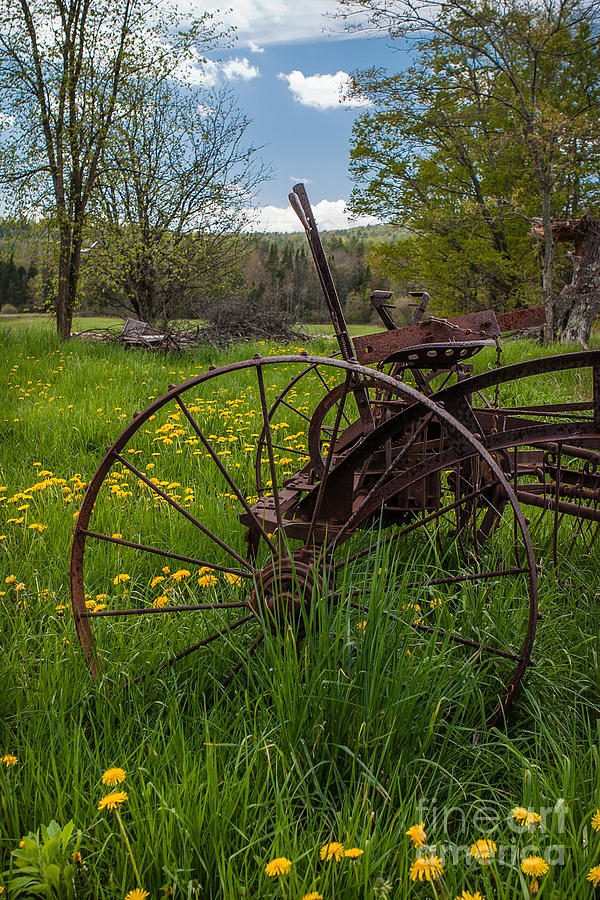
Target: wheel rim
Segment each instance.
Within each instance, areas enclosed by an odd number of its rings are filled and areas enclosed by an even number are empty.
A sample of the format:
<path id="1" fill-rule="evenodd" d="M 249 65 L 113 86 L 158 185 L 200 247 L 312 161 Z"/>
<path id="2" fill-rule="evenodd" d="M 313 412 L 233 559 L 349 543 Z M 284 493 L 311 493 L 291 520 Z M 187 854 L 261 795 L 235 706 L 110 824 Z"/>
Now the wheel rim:
<path id="1" fill-rule="evenodd" d="M 366 525 L 377 521 L 379 504 L 372 511 L 367 491 L 350 517 L 332 515 L 329 486 L 339 479 L 346 460 L 328 451 L 322 473 L 304 472 L 304 488 L 289 477 L 274 440 L 273 399 L 281 389 L 272 376 L 276 369 L 318 367 L 345 399 L 328 412 L 333 419 L 331 449 L 354 411 L 353 388 L 357 379 L 375 379 L 382 389 L 418 406 L 420 419 L 431 418 L 452 437 L 449 448 L 430 455 L 428 476 L 415 472 L 405 480 L 414 486 L 441 471 L 451 457 L 455 466 L 469 467 L 473 458 L 485 463 L 501 483 L 520 533 L 519 542 L 524 559 L 519 574 L 528 584 L 523 643 L 505 650 L 464 634 L 448 635 L 436 624 L 415 629 L 471 651 L 505 659 L 514 669 L 487 722 L 496 722 L 508 707 L 529 661 L 537 617 L 536 569 L 524 519 L 496 461 L 452 416 L 407 386 L 365 368 L 337 360 L 300 356 L 255 359 L 215 369 L 171 389 L 132 421 L 107 452 L 87 490 L 75 528 L 71 564 L 72 603 L 78 636 L 94 673 L 98 655 L 91 624 L 108 631 L 108 625 L 134 618 L 152 634 L 152 622 L 202 616 L 208 623 L 191 644 L 165 653 L 165 658 L 151 664 L 146 673 L 219 640 L 231 643 L 244 633 L 245 649 L 234 654 L 234 673 L 260 645 L 266 630 L 280 630 L 283 621 L 292 621 L 300 635 L 307 606 L 324 595 L 341 600 L 328 581 L 331 572 L 341 571 L 340 560 L 352 550 L 354 567 L 360 569 L 365 555 L 356 548 Z M 235 412 L 223 421 L 223 408 L 210 392 L 234 375 L 247 379 L 231 400 L 233 409 L 246 416 L 256 440 L 263 436 L 261 475 L 276 486 L 262 502 L 236 470 L 232 458 L 217 450 L 228 432 L 238 447 L 243 440 Z M 198 514 L 199 498 L 187 505 L 181 498 L 186 485 L 178 484 L 170 467 L 177 449 L 193 447 L 194 456 L 208 459 L 214 474 L 212 482 L 195 470 L 198 481 L 222 494 L 223 487 L 236 507 L 235 517 L 220 496 L 223 518 Z M 147 491 L 153 502 L 145 509 L 144 527 L 155 527 L 154 538 L 135 524 L 136 503 L 119 507 L 123 526 L 113 519 L 115 506 L 98 498 L 119 494 L 114 485 L 123 483 Z M 169 602 L 161 607 L 148 587 L 162 569 L 148 565 L 149 559 L 198 569 L 178 583 L 171 571 L 155 586 L 163 592 L 166 582 L 172 589 Z M 96 587 L 127 573 L 130 592 L 120 608 L 111 597 L 105 609 L 95 609 Z M 229 533 L 239 514 L 254 543 L 255 558 Z M 184 591 L 196 575 L 218 585 L 208 599 L 197 587 Z M 478 581 L 473 570 L 451 577 L 452 586 Z M 87 560 L 91 544 L 104 549 L 105 561 Z M 301 439 L 280 443 L 298 450 L 300 463 L 306 460 Z M 122 553 L 132 559 L 131 572 L 119 573 Z M 186 546 L 169 543 L 178 536 L 197 535 Z M 161 443 L 169 451 L 152 458 L 154 444 Z M 363 610 L 353 596 L 341 598 L 346 605 Z M 251 462 L 244 472 L 256 472 L 255 455 L 245 451 Z M 394 428 L 389 419 L 379 429 L 394 437 Z M 152 459 L 161 463 L 160 479 L 153 475 Z M 398 488 L 392 484 L 382 502 L 388 503 Z M 474 484 L 473 494 L 481 498 L 484 487 Z M 172 623 L 171 631 L 194 632 Z M 289 510 L 298 516 L 288 528 Z M 83 566 L 90 581 L 87 597 Z M 253 409 L 247 392 L 253 384 Z M 173 527 L 172 520 L 181 521 L 185 527 Z M 204 391 L 199 404 L 194 394 Z"/>

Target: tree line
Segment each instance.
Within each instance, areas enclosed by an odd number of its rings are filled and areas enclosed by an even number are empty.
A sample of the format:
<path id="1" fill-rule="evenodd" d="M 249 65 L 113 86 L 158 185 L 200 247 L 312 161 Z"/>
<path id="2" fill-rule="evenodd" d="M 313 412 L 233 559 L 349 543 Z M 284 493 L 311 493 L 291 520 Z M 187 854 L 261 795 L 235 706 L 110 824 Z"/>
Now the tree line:
<path id="1" fill-rule="evenodd" d="M 156 295 L 167 296 L 168 284 L 162 291 L 159 273 L 155 273 L 156 285 L 153 295 L 137 294 L 135 306 L 124 287 L 106 277 L 108 250 L 102 249 L 98 253 L 99 241 L 84 255 L 79 290 L 79 312 L 91 315 L 129 315 L 151 322 L 179 318 L 202 318 L 214 303 L 244 299 L 249 303 L 280 311 L 293 320 L 304 323 L 326 323 L 328 315 L 313 261 L 303 234 L 281 234 L 261 235 L 239 234 L 235 236 L 235 266 L 229 261 L 229 279 L 208 280 L 203 287 L 195 281 L 195 288 L 170 297 L 166 307 L 157 308 L 153 301 Z M 401 307 L 406 307 L 407 293 L 414 285 L 408 281 L 373 272 L 371 260 L 379 251 L 384 241 L 390 246 L 404 238 L 403 234 L 385 226 L 323 232 L 322 237 L 326 253 L 349 323 L 364 323 L 378 320 L 368 297 L 373 289 L 391 289 L 397 293 Z M 37 239 L 41 224 L 0 222 L 0 305 L 11 304 L 17 311 L 53 309 L 52 285 L 56 284 L 57 273 L 51 269 L 52 255 Z M 10 258 L 13 269 L 21 275 L 12 282 L 1 278 Z M 408 317 L 407 309 L 399 314 L 402 321 Z M 25 276 L 27 289 L 22 291 L 20 285 Z"/>

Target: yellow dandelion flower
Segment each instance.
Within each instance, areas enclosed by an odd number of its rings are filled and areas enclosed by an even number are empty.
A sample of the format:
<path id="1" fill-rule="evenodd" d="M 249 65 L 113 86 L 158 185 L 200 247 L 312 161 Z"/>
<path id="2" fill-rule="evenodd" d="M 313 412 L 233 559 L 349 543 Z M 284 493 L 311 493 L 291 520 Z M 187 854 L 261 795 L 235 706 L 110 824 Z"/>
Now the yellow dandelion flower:
<path id="1" fill-rule="evenodd" d="M 81 865 L 82 863 L 82 856 L 80 852 L 78 851 L 73 851 L 71 855 L 71 856 L 73 860 L 76 864 Z"/>
<path id="2" fill-rule="evenodd" d="M 46 530 L 48 526 L 40 523 L 33 523 L 28 526 L 29 529 L 39 531 L 37 532 L 41 533 Z"/>
<path id="3" fill-rule="evenodd" d="M 150 584 L 151 588 L 153 588 L 165 580 L 165 576 L 156 576 L 154 577 L 153 577 Z"/>
<path id="4" fill-rule="evenodd" d="M 541 823 L 541 815 L 538 813 L 533 811 L 529 811 L 527 817 L 525 824 L 529 826 Z"/>
<path id="5" fill-rule="evenodd" d="M 363 850 L 359 848 L 354 847 L 348 849 L 344 851 L 344 856 L 350 859 L 355 860 L 364 854 Z"/>
<path id="6" fill-rule="evenodd" d="M 114 787 L 124 781 L 126 777 L 126 773 L 121 767 L 111 767 L 104 772 L 101 779 L 102 783 L 110 787 Z"/>
<path id="7" fill-rule="evenodd" d="M 427 838 L 423 822 L 410 827 L 406 833 L 413 842 L 414 847 L 419 848 L 427 843 Z"/>
<path id="8" fill-rule="evenodd" d="M 529 888 L 530 894 L 536 894 L 539 890 L 539 882 L 536 878 L 532 878 L 530 882 Z"/>
<path id="9" fill-rule="evenodd" d="M 423 881 L 424 879 L 428 881 L 433 881 L 439 878 L 443 872 L 443 865 L 440 858 L 436 856 L 423 856 L 417 858 L 410 867 L 409 875 L 412 881 Z"/>
<path id="10" fill-rule="evenodd" d="M 314 891 L 306 894 L 301 897 L 300 900 L 323 900 L 323 895 L 316 891 Z"/>
<path id="11" fill-rule="evenodd" d="M 125 900 L 145 900 L 150 896 L 148 891 L 141 888 L 136 888 L 130 891 L 125 895 Z"/>
<path id="12" fill-rule="evenodd" d="M 242 580 L 241 576 L 234 574 L 235 573 L 225 572 L 225 579 L 232 585 L 237 585 L 241 584 Z"/>
<path id="13" fill-rule="evenodd" d="M 364 620 L 356 624 L 356 629 L 364 633 L 366 631 L 367 623 L 367 622 L 368 621 Z"/>
<path id="14" fill-rule="evenodd" d="M 185 578 L 190 576 L 191 572 L 185 569 L 181 569 L 171 574 L 171 578 L 176 581 L 179 582 Z"/>
<path id="15" fill-rule="evenodd" d="M 99 811 L 105 809 L 116 810 L 119 805 L 124 802 L 127 801 L 128 797 L 127 793 L 123 791 L 118 791 L 116 792 L 112 792 L 104 796 L 99 802 L 97 807 Z"/>
<path id="16" fill-rule="evenodd" d="M 1 758 L 1 763 L 7 768 L 16 766 L 18 761 L 16 756 L 12 754 L 6 754 Z"/>
<path id="17" fill-rule="evenodd" d="M 7 584 L 11 584 L 15 582 L 16 580 L 16 576 L 14 575 L 10 575 L 5 578 L 5 583 Z"/>
<path id="18" fill-rule="evenodd" d="M 118 585 L 122 583 L 124 583 L 130 580 L 130 575 L 125 573 L 123 573 L 116 575 L 113 581 L 113 585 Z"/>
<path id="19" fill-rule="evenodd" d="M 25 589 L 25 584 L 21 582 L 20 582 L 15 585 L 15 589 L 17 592 L 21 591 Z"/>
<path id="20" fill-rule="evenodd" d="M 280 858 L 275 858 L 266 864 L 265 869 L 266 876 L 273 877 L 287 875 L 291 868 L 291 861 L 285 857 L 278 857 Z"/>
<path id="21" fill-rule="evenodd" d="M 170 604 L 170 599 L 168 595 L 162 595 L 158 597 L 153 601 L 153 608 L 163 608 Z"/>
<path id="22" fill-rule="evenodd" d="M 511 814 L 518 823 L 524 827 L 533 825 L 541 822 L 541 817 L 539 813 L 527 809 L 523 807 L 517 807 L 511 811 Z"/>
<path id="23" fill-rule="evenodd" d="M 455 898 L 455 900 L 485 900 L 485 899 L 478 890 L 474 893 L 464 890 L 460 893 L 462 894 Z"/>
<path id="24" fill-rule="evenodd" d="M 537 878 L 546 874 L 549 869 L 548 863 L 541 857 L 536 855 L 532 855 L 525 858 L 521 863 L 521 869 L 524 874 Z"/>
<path id="25" fill-rule="evenodd" d="M 597 809 L 591 821 L 592 828 L 596 831 L 600 831 L 600 809 Z"/>
<path id="26" fill-rule="evenodd" d="M 122 539 L 122 534 L 120 533 L 113 533 L 112 536 L 113 539 Z"/>
<path id="27" fill-rule="evenodd" d="M 166 575 L 170 574 L 170 569 L 168 566 L 164 566 L 161 571 Z"/>
<path id="28" fill-rule="evenodd" d="M 337 861 L 343 858 L 344 854 L 344 848 L 342 843 L 336 842 L 331 842 L 323 845 L 320 850 L 320 856 L 321 860 L 328 862 L 332 860 L 332 859 Z"/>
<path id="29" fill-rule="evenodd" d="M 205 574 L 198 578 L 198 585 L 202 587 L 215 585 L 217 582 L 216 576 L 208 574 Z"/>
<path id="30" fill-rule="evenodd" d="M 493 857 L 497 851 L 497 846 L 495 842 L 488 839 L 481 839 L 472 844 L 470 850 L 471 856 L 480 862 L 485 863 Z"/>
<path id="31" fill-rule="evenodd" d="M 588 881 L 592 882 L 593 886 L 596 887 L 600 884 L 600 865 L 591 868 L 586 877 Z"/>

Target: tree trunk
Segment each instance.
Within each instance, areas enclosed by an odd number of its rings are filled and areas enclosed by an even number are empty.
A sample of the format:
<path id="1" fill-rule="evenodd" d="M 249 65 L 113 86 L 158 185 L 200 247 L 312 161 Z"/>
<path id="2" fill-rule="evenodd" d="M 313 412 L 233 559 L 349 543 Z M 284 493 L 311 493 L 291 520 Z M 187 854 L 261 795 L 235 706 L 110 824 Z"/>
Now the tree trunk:
<path id="1" fill-rule="evenodd" d="M 553 234 L 556 241 L 574 241 L 576 249 L 570 254 L 574 266 L 574 270 L 571 284 L 565 286 L 554 300 L 553 306 L 554 328 L 555 338 L 560 341 L 580 343 L 587 347 L 593 323 L 600 310 L 600 220 L 593 219 L 586 213 L 579 221 L 557 223 L 553 223 Z"/>
<path id="2" fill-rule="evenodd" d="M 76 297 L 80 271 L 81 259 L 82 231 L 81 225 L 77 223 L 73 228 L 67 225 L 60 229 L 60 238 L 56 311 L 57 333 L 64 340 L 70 339 Z"/>
<path id="3" fill-rule="evenodd" d="M 69 290 L 70 280 L 69 276 L 71 249 L 71 235 L 69 227 L 62 227 L 60 231 L 57 295 L 56 300 L 56 322 L 57 332 L 61 339 L 69 340 L 71 331 L 71 321 L 68 316 L 69 302 Z"/>

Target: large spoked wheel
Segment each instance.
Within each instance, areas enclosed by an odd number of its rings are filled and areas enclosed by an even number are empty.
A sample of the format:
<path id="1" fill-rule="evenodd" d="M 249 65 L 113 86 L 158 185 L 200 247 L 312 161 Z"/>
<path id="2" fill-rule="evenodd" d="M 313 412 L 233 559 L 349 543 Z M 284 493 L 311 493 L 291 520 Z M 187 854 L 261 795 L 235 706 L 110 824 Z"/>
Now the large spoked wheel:
<path id="1" fill-rule="evenodd" d="M 77 633 L 93 675 L 139 677 L 204 650 L 202 674 L 221 686 L 261 647 L 267 635 L 277 637 L 292 630 L 298 641 L 319 617 L 316 609 L 347 616 L 350 629 L 363 626 L 371 614 L 373 583 L 383 580 L 376 604 L 383 605 L 390 664 L 401 652 L 418 671 L 419 661 L 437 659 L 441 694 L 451 697 L 446 717 L 460 716 L 471 705 L 469 692 L 476 690 L 489 725 L 497 721 L 509 706 L 530 662 L 537 617 L 537 571 L 527 527 L 513 491 L 498 460 L 451 414 L 414 390 L 381 373 L 344 361 L 301 356 L 257 358 L 216 368 L 173 388 L 134 418 L 108 450 L 89 485 L 75 526 L 71 563 L 72 604 Z M 316 388 L 331 398 L 319 411 L 319 464 L 312 463 L 309 448 L 312 414 L 290 425 L 290 408 L 276 399 L 295 376 L 295 402 L 310 413 Z M 482 543 L 479 536 L 492 510 L 495 540 Z M 431 683 L 420 688 L 431 695 Z"/>
<path id="2" fill-rule="evenodd" d="M 434 395 L 433 399 L 441 403 L 469 427 L 481 434 L 483 444 L 498 458 L 504 460 L 504 468 L 522 507 L 526 509 L 533 539 L 539 552 L 553 557 L 555 564 L 572 561 L 574 552 L 581 551 L 589 560 L 589 551 L 597 545 L 600 522 L 600 353 L 595 350 L 530 360 L 472 377 Z M 488 396 L 488 404 L 484 405 L 480 398 Z"/>

